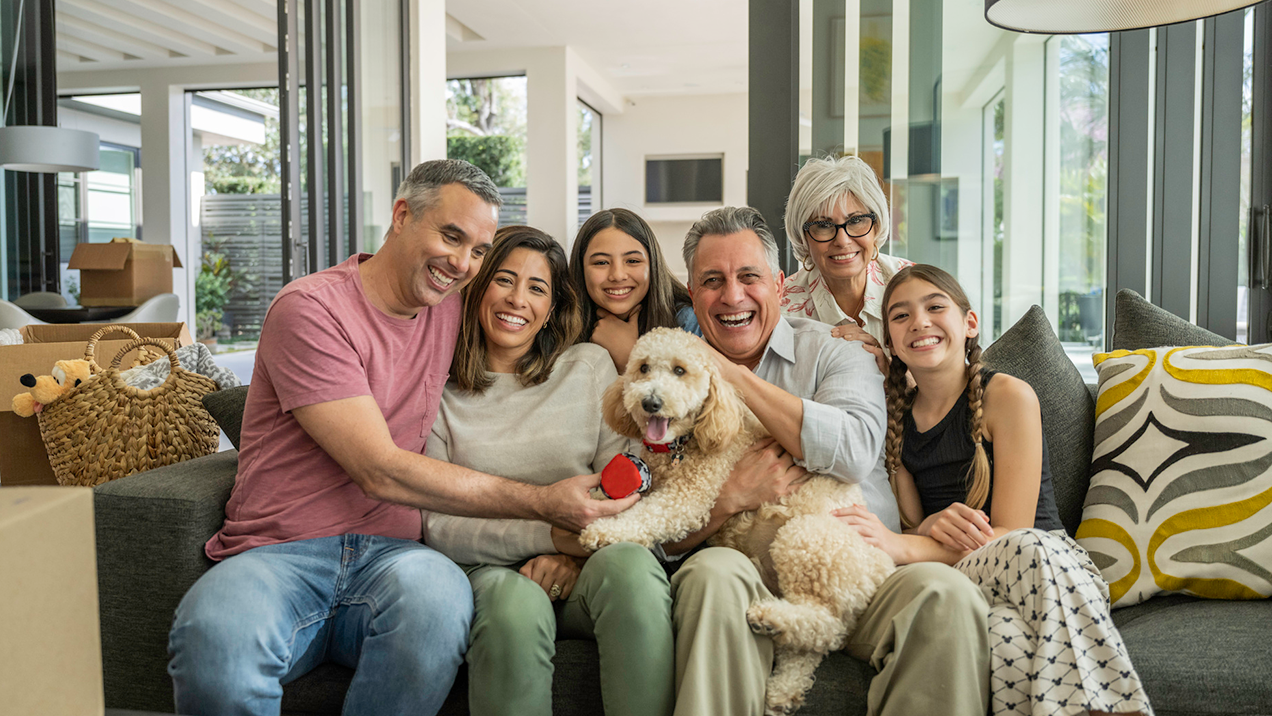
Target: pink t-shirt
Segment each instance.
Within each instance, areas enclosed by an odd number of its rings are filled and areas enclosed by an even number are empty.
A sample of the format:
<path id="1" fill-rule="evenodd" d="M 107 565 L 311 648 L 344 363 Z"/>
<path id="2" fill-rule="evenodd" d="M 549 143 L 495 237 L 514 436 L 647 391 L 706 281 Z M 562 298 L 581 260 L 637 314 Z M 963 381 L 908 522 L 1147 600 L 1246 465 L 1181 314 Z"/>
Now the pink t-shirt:
<path id="1" fill-rule="evenodd" d="M 223 528 L 206 543 L 206 555 L 218 561 L 252 548 L 272 544 L 353 533 L 417 540 L 421 537 L 421 519 L 418 509 L 372 500 L 302 428 L 290 412 L 298 407 L 370 394 L 380 408 L 397 447 L 421 454 L 437 413 L 450 366 L 461 318 L 460 297 L 451 295 L 436 307 L 422 309 L 414 319 L 393 318 L 380 312 L 366 299 L 357 265 L 371 256 L 362 253 L 335 267 L 291 282 L 276 296 L 265 318 L 244 414 L 238 472 Z"/>

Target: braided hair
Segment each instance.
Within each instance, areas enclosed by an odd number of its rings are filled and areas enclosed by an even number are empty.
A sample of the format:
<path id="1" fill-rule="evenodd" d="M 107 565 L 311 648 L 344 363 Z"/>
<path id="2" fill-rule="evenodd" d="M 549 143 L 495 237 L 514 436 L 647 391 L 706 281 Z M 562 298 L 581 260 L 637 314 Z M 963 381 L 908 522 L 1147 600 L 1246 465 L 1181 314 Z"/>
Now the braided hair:
<path id="1" fill-rule="evenodd" d="M 971 419 L 971 438 L 974 445 L 974 455 L 967 474 L 968 490 L 966 504 L 975 509 L 981 508 L 988 499 L 991 471 L 984 443 L 985 431 L 983 411 L 984 386 L 982 362 L 978 336 L 968 336 L 965 341 L 966 369 L 966 391 Z M 909 387 L 907 377 L 908 368 L 892 348 L 890 332 L 885 329 L 885 345 L 892 355 L 889 371 L 885 381 L 888 415 L 885 462 L 893 492 L 897 494 L 896 475 L 900 468 L 904 429 L 904 415 L 912 408 L 917 388 Z M 971 309 L 970 301 L 956 279 L 947 272 L 935 266 L 924 264 L 915 264 L 902 269 L 894 275 L 886 287 L 882 302 L 886 316 L 892 294 L 898 287 L 911 280 L 918 279 L 929 283 L 949 296 L 965 316 Z M 908 528 L 913 526 L 902 513 L 902 525 Z"/>

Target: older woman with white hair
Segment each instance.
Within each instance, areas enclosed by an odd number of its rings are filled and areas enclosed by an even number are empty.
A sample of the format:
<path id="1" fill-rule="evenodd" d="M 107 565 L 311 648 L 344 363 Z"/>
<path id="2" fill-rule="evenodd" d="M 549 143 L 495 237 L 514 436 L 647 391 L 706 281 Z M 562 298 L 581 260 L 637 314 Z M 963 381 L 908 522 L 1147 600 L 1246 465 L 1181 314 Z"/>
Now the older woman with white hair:
<path id="1" fill-rule="evenodd" d="M 847 340 L 859 340 L 875 355 L 881 370 L 886 374 L 886 359 L 882 346 L 885 330 L 881 302 L 884 289 L 894 273 L 913 262 L 879 252 L 890 236 L 890 216 L 885 196 L 872 168 L 857 156 L 809 160 L 797 174 L 786 206 L 785 223 L 787 238 L 802 268 L 784 281 L 780 303 L 783 314 L 807 317 L 836 326 L 832 333 Z"/>

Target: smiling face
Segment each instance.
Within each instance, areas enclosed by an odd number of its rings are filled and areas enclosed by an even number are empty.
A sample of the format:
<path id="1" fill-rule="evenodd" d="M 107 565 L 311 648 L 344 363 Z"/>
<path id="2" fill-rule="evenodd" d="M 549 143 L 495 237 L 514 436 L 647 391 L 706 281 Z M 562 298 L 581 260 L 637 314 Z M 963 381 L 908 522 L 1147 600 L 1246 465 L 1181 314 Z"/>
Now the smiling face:
<path id="1" fill-rule="evenodd" d="M 600 230 L 591 240 L 585 252 L 584 275 L 588 294 L 597 307 L 624 319 L 644 300 L 649 288 L 649 256 L 641 243 L 621 230 L 612 227 Z"/>
<path id="2" fill-rule="evenodd" d="M 448 184 L 440 188 L 432 205 L 422 211 L 418 217 L 413 215 L 407 202 L 401 199 L 394 204 L 393 229 L 397 235 L 393 240 L 393 263 L 399 267 L 403 277 L 399 288 L 404 304 L 414 307 L 436 306 L 450 295 L 456 293 L 477 274 L 485 253 L 489 250 L 497 223 L 497 209 L 460 184 Z"/>
<path id="3" fill-rule="evenodd" d="M 528 248 L 516 248 L 494 273 L 483 295 L 477 314 L 484 334 L 487 355 L 488 369 L 498 373 L 514 373 L 516 363 L 529 349 L 550 315 L 553 304 L 550 266 L 545 255 Z"/>
<path id="4" fill-rule="evenodd" d="M 775 277 L 768 264 L 761 240 L 753 231 L 747 230 L 736 234 L 702 236 L 693 259 L 691 289 L 694 310 L 706 340 L 734 363 L 755 367 L 761 358 L 779 318 L 779 297 L 783 275 L 779 272 Z"/>
<path id="5" fill-rule="evenodd" d="M 930 282 L 917 278 L 913 278 L 892 288 L 887 305 L 888 342 L 894 355 L 900 358 L 915 374 L 956 365 L 960 371 L 964 369 L 966 353 L 966 339 L 978 335 L 978 317 L 970 310 L 965 313 L 949 295 Z"/>
<path id="6" fill-rule="evenodd" d="M 863 237 L 852 238 L 843 230 L 837 230 L 833 240 L 823 243 L 805 237 L 813 263 L 823 276 L 833 282 L 863 277 L 867 265 L 874 256 L 877 246 L 878 220 Z M 846 194 L 833 210 L 825 214 L 821 213 L 808 217 L 807 221 L 825 220 L 838 224 L 854 221 L 866 221 L 860 217 L 870 213 L 854 194 Z"/>

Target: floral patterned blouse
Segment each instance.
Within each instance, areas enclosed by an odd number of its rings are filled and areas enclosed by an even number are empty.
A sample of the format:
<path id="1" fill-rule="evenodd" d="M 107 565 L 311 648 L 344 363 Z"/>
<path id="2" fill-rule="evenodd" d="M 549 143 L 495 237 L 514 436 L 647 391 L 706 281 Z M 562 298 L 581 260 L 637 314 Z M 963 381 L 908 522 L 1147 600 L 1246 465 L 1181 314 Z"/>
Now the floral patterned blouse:
<path id="1" fill-rule="evenodd" d="M 786 278 L 783 284 L 780 300 L 782 314 L 806 317 L 832 325 L 837 325 L 851 320 L 841 309 L 816 268 L 810 269 L 801 268 L 798 272 Z M 865 300 L 861 315 L 865 323 L 864 330 L 884 345 L 884 323 L 882 313 L 882 299 L 885 287 L 893 275 L 902 268 L 914 264 L 909 260 L 880 253 L 867 267 L 867 277 L 865 289 Z"/>

